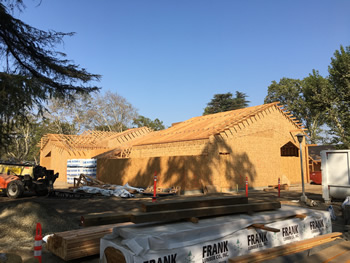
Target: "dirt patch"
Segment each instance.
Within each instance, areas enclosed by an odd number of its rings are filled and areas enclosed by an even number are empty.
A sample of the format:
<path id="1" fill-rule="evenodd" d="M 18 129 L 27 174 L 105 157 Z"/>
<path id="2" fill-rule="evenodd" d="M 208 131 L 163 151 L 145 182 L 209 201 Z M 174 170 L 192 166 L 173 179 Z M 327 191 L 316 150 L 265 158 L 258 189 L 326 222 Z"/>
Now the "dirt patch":
<path id="1" fill-rule="evenodd" d="M 77 224 L 73 223 L 70 218 L 58 213 L 55 208 L 52 207 L 45 204 L 40 204 L 30 201 L 27 202 L 11 204 L 0 209 L 0 234 L 1 232 L 0 241 L 0 250 L 3 251 L 16 253 L 20 250 L 26 253 L 33 253 L 34 240 L 36 229 L 36 224 L 40 222 L 42 229 L 42 234 L 43 236 L 54 233 L 79 228 Z"/>

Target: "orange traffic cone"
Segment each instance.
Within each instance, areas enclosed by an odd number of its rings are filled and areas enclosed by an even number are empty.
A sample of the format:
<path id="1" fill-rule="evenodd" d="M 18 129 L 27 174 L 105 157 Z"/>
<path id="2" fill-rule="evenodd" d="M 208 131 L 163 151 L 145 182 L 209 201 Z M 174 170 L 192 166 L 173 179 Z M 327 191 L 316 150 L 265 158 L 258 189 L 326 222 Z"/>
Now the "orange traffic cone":
<path id="1" fill-rule="evenodd" d="M 34 257 L 37 258 L 40 263 L 42 262 L 42 231 L 41 224 L 39 223 L 37 223 L 36 230 L 35 240 L 34 249 Z"/>

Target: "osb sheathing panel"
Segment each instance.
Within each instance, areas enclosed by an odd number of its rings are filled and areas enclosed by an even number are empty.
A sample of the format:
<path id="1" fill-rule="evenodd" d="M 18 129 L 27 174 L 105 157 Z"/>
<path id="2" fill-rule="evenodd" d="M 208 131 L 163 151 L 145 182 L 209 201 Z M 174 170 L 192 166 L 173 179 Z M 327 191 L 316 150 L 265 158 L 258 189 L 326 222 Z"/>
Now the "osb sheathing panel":
<path id="1" fill-rule="evenodd" d="M 208 139 L 204 139 L 202 140 L 198 140 L 186 141 L 176 142 L 157 144 L 137 146 L 133 147 L 129 158 L 141 158 L 145 157 L 164 156 L 172 156 L 195 155 L 208 155 Z"/>
<path id="2" fill-rule="evenodd" d="M 40 165 L 59 173 L 58 182 L 67 182 L 67 159 L 82 159 L 91 158 L 111 150 L 112 147 L 116 147 L 122 143 L 129 144 L 152 131 L 146 127 L 141 128 L 135 128 L 120 133 L 114 132 L 92 131 L 86 131 L 80 135 L 48 134 L 42 138 L 41 144 L 40 161 Z"/>
<path id="3" fill-rule="evenodd" d="M 210 166 L 208 156 L 201 157 L 197 156 L 184 156 L 170 157 L 165 157 L 144 158 L 122 159 L 99 159 L 98 161 L 97 170 L 98 178 L 103 181 L 114 184 L 123 185 L 127 183 L 133 186 L 144 187 L 153 186 L 153 180 L 155 172 L 157 173 L 157 185 L 160 187 L 165 187 L 180 186 L 183 190 L 202 189 L 202 184 L 213 184 L 212 170 L 208 169 Z"/>
<path id="4" fill-rule="evenodd" d="M 144 158 L 138 158 L 107 160 L 98 160 L 98 175 L 100 179 L 111 183 L 122 184 L 128 183 L 132 185 L 145 187 L 152 185 L 154 170 L 161 174 L 159 183 L 162 187 L 181 186 L 183 190 L 191 190 L 202 189 L 203 185 L 213 184 L 224 190 L 234 189 L 238 186 L 241 189 L 245 187 L 245 178 L 248 177 L 249 187 L 258 187 L 277 184 L 279 178 L 286 177 L 292 184 L 301 182 L 300 169 L 300 159 L 296 157 L 280 157 L 280 148 L 286 143 L 290 141 L 296 144 L 295 133 L 296 126 L 276 108 L 272 107 L 243 123 L 233 129 L 229 129 L 230 133 L 221 134 L 209 140 L 198 140 L 202 142 L 198 144 L 193 141 L 185 141 L 177 143 L 157 144 L 133 148 L 133 156 L 144 156 Z M 194 153 L 198 156 L 186 156 Z M 174 156 L 168 156 L 170 151 Z"/>

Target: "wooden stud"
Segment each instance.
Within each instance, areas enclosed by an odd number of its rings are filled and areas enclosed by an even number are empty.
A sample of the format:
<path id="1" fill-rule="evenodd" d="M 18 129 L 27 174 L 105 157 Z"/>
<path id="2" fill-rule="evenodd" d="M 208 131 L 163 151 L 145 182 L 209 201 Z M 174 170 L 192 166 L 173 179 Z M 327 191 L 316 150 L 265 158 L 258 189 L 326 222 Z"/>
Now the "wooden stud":
<path id="1" fill-rule="evenodd" d="M 270 227 L 266 226 L 263 224 L 259 224 L 255 223 L 257 224 L 252 224 L 251 227 L 252 227 L 268 231 L 278 233 L 276 232 L 280 232 L 280 229 Z"/>

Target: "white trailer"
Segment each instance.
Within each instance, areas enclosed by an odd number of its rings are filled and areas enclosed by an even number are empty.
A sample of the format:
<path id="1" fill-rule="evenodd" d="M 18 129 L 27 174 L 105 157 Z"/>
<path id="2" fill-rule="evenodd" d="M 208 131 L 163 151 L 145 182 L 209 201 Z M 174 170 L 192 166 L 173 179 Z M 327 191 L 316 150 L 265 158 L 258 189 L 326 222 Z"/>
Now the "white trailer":
<path id="1" fill-rule="evenodd" d="M 322 164 L 321 162 L 322 178 L 322 182 L 323 198 L 326 203 L 331 201 L 331 198 L 338 199 L 344 199 L 348 196 L 350 196 L 350 150 L 325 150 L 321 152 L 321 156 Z"/>

